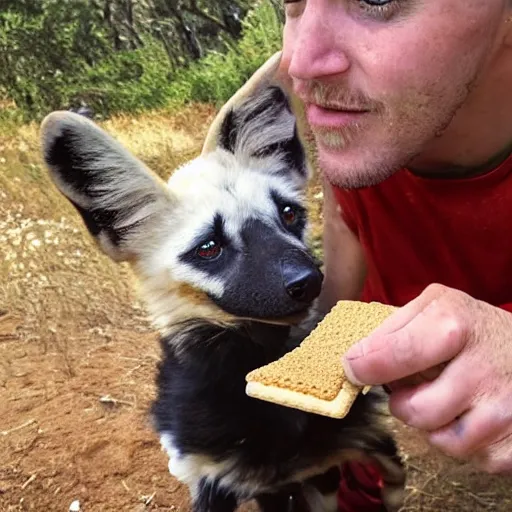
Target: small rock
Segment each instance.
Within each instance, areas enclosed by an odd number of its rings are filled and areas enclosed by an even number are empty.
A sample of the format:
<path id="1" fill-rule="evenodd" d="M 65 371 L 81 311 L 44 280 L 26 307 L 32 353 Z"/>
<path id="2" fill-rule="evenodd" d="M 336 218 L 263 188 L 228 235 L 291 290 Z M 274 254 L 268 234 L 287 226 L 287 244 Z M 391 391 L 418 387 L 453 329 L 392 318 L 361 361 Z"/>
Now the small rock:
<path id="1" fill-rule="evenodd" d="M 80 512 L 81 509 L 79 500 L 76 500 L 72 502 L 69 508 L 69 512 Z"/>

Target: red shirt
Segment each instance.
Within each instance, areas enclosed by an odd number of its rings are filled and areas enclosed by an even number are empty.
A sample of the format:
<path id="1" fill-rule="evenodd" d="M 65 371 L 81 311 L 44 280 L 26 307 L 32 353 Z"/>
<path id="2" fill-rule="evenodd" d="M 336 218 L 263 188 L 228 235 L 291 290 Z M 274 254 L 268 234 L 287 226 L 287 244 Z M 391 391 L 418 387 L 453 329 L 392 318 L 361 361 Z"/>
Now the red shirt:
<path id="1" fill-rule="evenodd" d="M 400 307 L 417 296 L 431 283 L 439 283 L 461 290 L 480 300 L 512 311 L 512 155 L 491 173 L 467 179 L 434 179 L 417 177 L 404 168 L 379 185 L 356 190 L 335 189 L 336 197 L 343 211 L 343 219 L 359 238 L 366 256 L 368 271 L 361 301 L 376 301 Z"/>

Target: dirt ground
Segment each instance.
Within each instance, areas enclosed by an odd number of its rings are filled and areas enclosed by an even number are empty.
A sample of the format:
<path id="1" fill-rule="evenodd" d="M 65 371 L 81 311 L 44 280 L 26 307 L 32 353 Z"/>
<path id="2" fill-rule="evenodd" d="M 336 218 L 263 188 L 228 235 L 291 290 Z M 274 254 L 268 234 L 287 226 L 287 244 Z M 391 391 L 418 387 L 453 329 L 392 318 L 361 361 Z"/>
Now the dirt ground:
<path id="1" fill-rule="evenodd" d="M 167 473 L 167 460 L 149 423 L 148 408 L 154 394 L 154 373 L 159 354 L 156 336 L 145 320 L 143 306 L 137 301 L 129 268 L 112 263 L 99 254 L 72 209 L 55 192 L 45 176 L 39 158 L 35 127 L 30 128 L 0 140 L 0 511 L 67 511 L 76 499 L 84 512 L 135 511 L 190 511 L 188 492 Z M 404 511 L 512 511 L 512 478 L 483 475 L 430 450 L 417 433 L 395 424 L 395 431 L 409 468 L 408 495 Z M 193 113 L 196 123 L 190 124 L 191 111 L 172 118 L 121 119 L 106 126 L 163 175 L 198 151 L 201 138 L 213 112 L 207 108 Z M 317 246 L 321 222 L 320 209 L 322 197 L 315 181 L 310 194 Z"/>

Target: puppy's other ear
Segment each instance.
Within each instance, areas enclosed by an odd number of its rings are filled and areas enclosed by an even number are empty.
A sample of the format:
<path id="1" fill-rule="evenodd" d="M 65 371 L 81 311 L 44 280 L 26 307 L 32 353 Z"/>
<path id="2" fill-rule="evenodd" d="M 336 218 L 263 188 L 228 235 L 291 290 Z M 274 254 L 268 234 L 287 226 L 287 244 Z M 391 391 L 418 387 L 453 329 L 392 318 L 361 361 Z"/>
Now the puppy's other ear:
<path id="1" fill-rule="evenodd" d="M 264 63 L 222 107 L 209 128 L 202 151 L 203 155 L 213 152 L 219 147 L 234 153 L 243 164 L 247 158 L 271 156 L 273 160 L 268 167 L 268 171 L 281 174 L 285 173 L 292 174 L 302 186 L 308 177 L 309 169 L 300 135 L 304 123 L 301 122 L 299 131 L 296 117 L 301 110 L 300 104 L 294 96 L 285 94 L 286 75 L 280 69 L 282 53 L 277 52 Z M 281 165 L 274 165 L 280 161 Z"/>
<path id="2" fill-rule="evenodd" d="M 307 166 L 305 152 L 299 136 L 296 119 L 293 113 L 287 96 L 279 86 L 272 85 L 257 91 L 243 102 L 227 112 L 222 124 L 218 143 L 220 147 L 233 153 L 239 158 L 250 157 L 260 158 L 269 157 L 282 161 L 287 170 L 296 172 L 303 178 L 307 177 Z"/>
<path id="3" fill-rule="evenodd" d="M 116 261 L 134 259 L 145 249 L 150 223 L 171 210 L 173 201 L 163 181 L 152 173 L 113 138 L 85 117 L 69 112 L 54 112 L 45 118 L 41 127 L 41 139 L 44 159 L 52 179 L 59 190 L 77 209 L 89 231 L 104 252 Z"/>

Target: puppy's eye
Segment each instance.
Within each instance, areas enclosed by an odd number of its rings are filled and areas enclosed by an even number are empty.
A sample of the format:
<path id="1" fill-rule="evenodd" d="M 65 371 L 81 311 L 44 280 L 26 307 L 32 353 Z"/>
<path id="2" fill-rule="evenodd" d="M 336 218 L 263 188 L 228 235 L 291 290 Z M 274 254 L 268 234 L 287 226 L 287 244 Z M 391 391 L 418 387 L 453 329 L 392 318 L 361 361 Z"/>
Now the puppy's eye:
<path id="1" fill-rule="evenodd" d="M 282 208 L 281 212 L 281 216 L 283 220 L 283 221 L 287 226 L 291 226 L 294 225 L 298 217 L 298 216 L 297 212 L 295 208 L 289 205 L 287 205 Z"/>
<path id="2" fill-rule="evenodd" d="M 222 247 L 216 240 L 210 240 L 199 246 L 196 250 L 196 254 L 201 258 L 207 260 L 212 260 L 218 258 L 222 252 Z"/>

